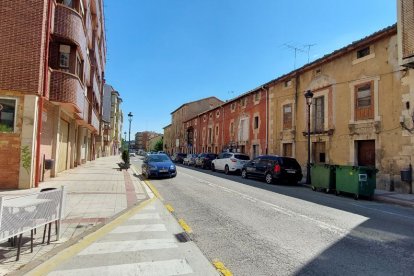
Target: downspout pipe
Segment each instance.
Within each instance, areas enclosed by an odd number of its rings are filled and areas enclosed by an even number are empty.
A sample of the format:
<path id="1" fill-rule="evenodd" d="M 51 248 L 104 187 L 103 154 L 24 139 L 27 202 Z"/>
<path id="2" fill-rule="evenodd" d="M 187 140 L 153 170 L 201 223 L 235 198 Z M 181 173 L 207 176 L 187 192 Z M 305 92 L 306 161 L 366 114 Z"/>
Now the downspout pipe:
<path id="1" fill-rule="evenodd" d="M 268 124 L 269 120 L 268 115 L 268 96 L 269 98 L 268 91 L 268 87 L 264 86 L 260 86 L 262 87 L 260 88 L 266 92 L 266 104 L 265 102 L 266 108 L 266 120 L 265 137 L 266 135 L 265 144 L 265 153 L 268 154 Z"/>
<path id="2" fill-rule="evenodd" d="M 35 172 L 35 187 L 38 187 L 39 185 L 41 173 L 40 166 L 40 155 L 41 141 L 42 121 L 44 98 L 46 94 L 48 87 L 48 71 L 49 51 L 50 35 L 52 12 L 52 0 L 48 0 L 47 22 L 45 44 L 44 57 L 43 82 L 41 94 L 39 97 L 38 106 L 37 132 L 36 145 L 36 149 Z"/>

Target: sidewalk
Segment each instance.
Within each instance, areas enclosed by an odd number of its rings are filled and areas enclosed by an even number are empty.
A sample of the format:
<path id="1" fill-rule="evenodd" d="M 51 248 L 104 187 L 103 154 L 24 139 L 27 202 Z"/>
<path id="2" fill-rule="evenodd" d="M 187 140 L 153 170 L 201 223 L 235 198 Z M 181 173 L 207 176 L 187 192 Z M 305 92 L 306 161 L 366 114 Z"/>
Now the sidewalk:
<path id="1" fill-rule="evenodd" d="M 59 241 L 55 241 L 55 237 L 53 234 L 50 245 L 42 244 L 43 229 L 38 229 L 34 244 L 34 252 L 30 254 L 30 233 L 24 235 L 22 250 L 19 262 L 15 262 L 16 248 L 10 248 L 7 243 L 3 241 L 0 248 L 0 275 L 4 275 L 17 269 L 39 258 L 49 252 L 69 241 L 73 243 L 89 233 L 95 230 L 129 208 L 146 200 L 148 196 L 138 178 L 133 176 L 132 170 L 124 171 L 119 171 L 117 163 L 121 161 L 120 156 L 112 156 L 110 157 L 103 157 L 76 168 L 63 172 L 57 177 L 41 183 L 39 188 L 28 190 L 0 191 L 0 196 L 15 196 L 33 192 L 48 187 L 54 187 L 59 188 L 64 185 L 66 190 L 66 211 L 62 222 L 61 237 Z"/>

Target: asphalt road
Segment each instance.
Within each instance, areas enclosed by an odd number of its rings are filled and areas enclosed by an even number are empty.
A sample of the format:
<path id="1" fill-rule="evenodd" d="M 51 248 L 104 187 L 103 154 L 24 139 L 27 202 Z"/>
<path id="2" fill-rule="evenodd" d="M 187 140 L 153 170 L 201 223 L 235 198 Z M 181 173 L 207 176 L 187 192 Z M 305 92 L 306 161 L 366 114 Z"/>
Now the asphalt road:
<path id="1" fill-rule="evenodd" d="M 268 185 L 261 181 L 249 179 L 245 180 L 238 176 L 179 166 L 177 177 L 170 179 L 150 179 L 151 183 L 156 187 L 164 199 L 165 204 L 170 204 L 174 207 L 177 217 L 184 218 L 193 230 L 191 237 L 210 261 L 219 258 L 234 275 L 412 275 L 414 268 L 414 209 L 363 200 L 356 201 L 349 197 L 338 196 L 312 191 L 304 186 Z M 140 162 L 136 162 L 137 167 L 140 168 Z"/>

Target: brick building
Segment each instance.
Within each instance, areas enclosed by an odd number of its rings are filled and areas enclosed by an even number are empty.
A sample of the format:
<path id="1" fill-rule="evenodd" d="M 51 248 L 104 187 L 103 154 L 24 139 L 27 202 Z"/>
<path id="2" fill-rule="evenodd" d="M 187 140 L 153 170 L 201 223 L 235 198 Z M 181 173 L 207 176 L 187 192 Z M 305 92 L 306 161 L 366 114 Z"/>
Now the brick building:
<path id="1" fill-rule="evenodd" d="M 246 153 L 253 157 L 267 152 L 267 124 L 266 116 L 268 99 L 267 96 L 267 89 L 260 87 L 226 102 L 217 107 L 204 112 L 184 122 L 186 147 L 183 152 L 190 153 L 195 153 L 208 152 L 217 153 L 228 150 L 230 151 Z"/>
<path id="2" fill-rule="evenodd" d="M 0 26 L 2 50 L 0 54 L 0 142 L 0 160 L 8 160 L 0 165 L 0 188 L 28 188 L 36 186 L 38 182 L 47 177 L 54 176 L 60 172 L 96 158 L 103 144 L 102 129 L 100 123 L 106 54 L 103 8 L 102 0 L 78 0 L 66 1 L 45 0 L 31 1 L 29 6 L 25 1 L 4 0 L 1 5 L 0 14 Z"/>

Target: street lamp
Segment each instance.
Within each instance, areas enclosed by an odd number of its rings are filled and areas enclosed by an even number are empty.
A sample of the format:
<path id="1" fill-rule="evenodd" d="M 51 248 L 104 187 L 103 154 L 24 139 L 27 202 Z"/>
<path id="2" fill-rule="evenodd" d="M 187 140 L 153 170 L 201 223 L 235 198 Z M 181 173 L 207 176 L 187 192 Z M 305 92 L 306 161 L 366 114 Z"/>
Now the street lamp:
<path id="1" fill-rule="evenodd" d="M 310 119 L 311 121 L 310 115 L 310 111 L 312 103 L 312 99 L 314 94 L 310 91 L 312 90 L 307 90 L 305 94 L 304 95 L 306 99 L 306 103 L 308 107 L 307 125 L 307 139 L 308 146 L 307 169 L 306 184 L 311 184 L 310 167 Z"/>
<path id="2" fill-rule="evenodd" d="M 124 132 L 124 138 L 125 136 L 124 140 L 125 145 L 126 143 L 126 132 Z"/>
<path id="3" fill-rule="evenodd" d="M 129 127 L 129 135 L 128 150 L 128 155 L 130 151 L 130 140 L 131 126 L 132 116 L 133 118 L 132 112 L 130 112 L 128 113 Z"/>

